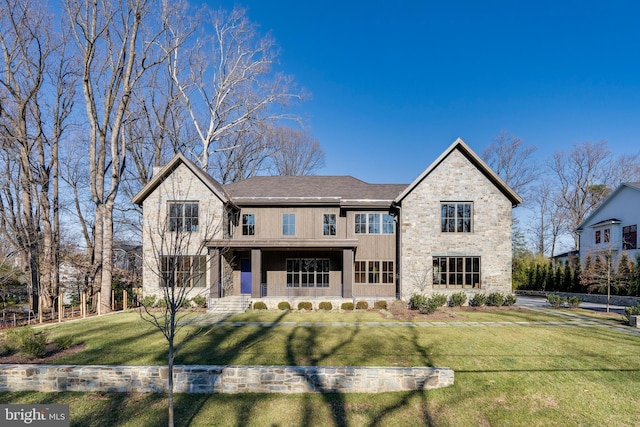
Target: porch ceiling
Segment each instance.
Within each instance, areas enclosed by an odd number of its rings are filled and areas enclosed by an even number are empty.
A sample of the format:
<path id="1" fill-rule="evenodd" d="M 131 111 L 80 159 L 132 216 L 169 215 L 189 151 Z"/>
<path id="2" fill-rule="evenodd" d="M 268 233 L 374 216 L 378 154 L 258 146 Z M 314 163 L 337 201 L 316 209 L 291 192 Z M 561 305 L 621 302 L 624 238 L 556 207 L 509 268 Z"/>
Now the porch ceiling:
<path id="1" fill-rule="evenodd" d="M 358 244 L 358 239 L 236 239 L 216 239 L 207 241 L 207 247 L 224 248 L 305 248 L 357 248 Z"/>

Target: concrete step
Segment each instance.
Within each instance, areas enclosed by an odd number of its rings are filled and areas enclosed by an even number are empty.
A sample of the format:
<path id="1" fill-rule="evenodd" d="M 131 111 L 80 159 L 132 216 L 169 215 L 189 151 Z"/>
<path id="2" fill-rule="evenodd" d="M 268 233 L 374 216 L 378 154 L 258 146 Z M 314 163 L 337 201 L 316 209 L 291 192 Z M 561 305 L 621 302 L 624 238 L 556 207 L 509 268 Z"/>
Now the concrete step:
<path id="1" fill-rule="evenodd" d="M 210 313 L 240 313 L 246 311 L 250 306 L 251 302 L 250 297 L 234 296 L 217 299 L 211 299 L 208 311 Z"/>

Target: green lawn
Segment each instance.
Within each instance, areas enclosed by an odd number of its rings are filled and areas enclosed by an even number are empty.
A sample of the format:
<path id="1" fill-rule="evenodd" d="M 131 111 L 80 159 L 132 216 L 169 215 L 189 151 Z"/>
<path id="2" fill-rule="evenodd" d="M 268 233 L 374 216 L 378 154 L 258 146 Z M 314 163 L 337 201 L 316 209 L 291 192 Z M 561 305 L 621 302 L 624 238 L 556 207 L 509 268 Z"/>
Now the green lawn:
<path id="1" fill-rule="evenodd" d="M 249 312 L 226 320 L 241 322 L 267 321 L 282 324 L 272 328 L 254 326 L 188 327 L 190 339 L 179 354 L 177 364 L 249 364 L 446 366 L 455 370 L 455 386 L 442 389 L 409 393 L 305 395 L 178 395 L 177 400 L 177 425 L 204 426 L 216 425 L 285 426 L 335 425 L 340 426 L 413 426 L 418 425 L 451 426 L 550 426 L 640 426 L 640 338 L 601 327 L 548 326 L 539 324 L 515 326 L 461 326 L 456 322 L 519 322 L 558 321 L 558 317 L 532 312 L 512 311 L 461 312 L 450 319 L 432 319 L 449 325 L 406 327 L 376 312 L 330 313 Z M 71 334 L 88 348 L 56 363 L 113 364 L 163 364 L 166 352 L 162 336 L 133 313 L 107 316 L 51 327 L 51 336 Z M 0 403 L 67 403 L 71 406 L 72 425 L 87 426 L 121 425 L 134 426 L 166 425 L 163 395 L 78 393 L 45 394 L 30 392 L 0 393 Z M 346 326 L 281 325 L 290 322 L 346 322 Z M 382 322 L 387 326 L 368 326 L 366 322 Z"/>

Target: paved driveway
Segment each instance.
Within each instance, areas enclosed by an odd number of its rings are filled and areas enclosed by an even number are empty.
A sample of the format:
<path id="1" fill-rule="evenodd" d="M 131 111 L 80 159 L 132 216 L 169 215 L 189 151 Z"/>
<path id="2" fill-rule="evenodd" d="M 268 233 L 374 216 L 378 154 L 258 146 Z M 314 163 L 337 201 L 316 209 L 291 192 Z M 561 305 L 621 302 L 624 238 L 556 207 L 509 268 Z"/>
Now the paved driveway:
<path id="1" fill-rule="evenodd" d="M 544 297 L 522 296 L 517 296 L 516 306 L 533 307 L 551 307 L 551 306 Z M 595 311 L 606 312 L 606 304 L 593 303 L 587 302 L 583 302 L 580 304 L 580 308 L 587 309 Z M 610 312 L 620 314 L 624 314 L 624 306 L 610 305 Z"/>

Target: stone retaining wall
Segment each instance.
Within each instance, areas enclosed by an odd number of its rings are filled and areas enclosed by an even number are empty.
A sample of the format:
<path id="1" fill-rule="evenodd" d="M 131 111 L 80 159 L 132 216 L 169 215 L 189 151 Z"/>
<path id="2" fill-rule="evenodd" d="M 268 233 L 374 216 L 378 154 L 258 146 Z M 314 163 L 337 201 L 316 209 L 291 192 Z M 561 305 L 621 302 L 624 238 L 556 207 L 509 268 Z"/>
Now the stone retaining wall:
<path id="1" fill-rule="evenodd" d="M 395 391 L 408 391 L 438 388 L 454 385 L 454 372 L 448 368 L 412 367 L 407 368 L 391 367 L 325 367 L 303 366 L 240 366 L 183 365 L 174 367 L 174 391 L 181 393 L 304 393 L 308 392 L 373 393 Z M 8 365 L 0 365 L 0 391 L 36 391 L 45 392 L 68 391 L 93 392 L 165 392 L 168 387 L 168 368 L 164 366 L 113 366 L 91 365 Z"/>

